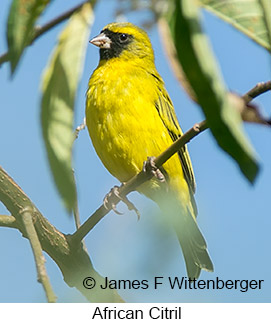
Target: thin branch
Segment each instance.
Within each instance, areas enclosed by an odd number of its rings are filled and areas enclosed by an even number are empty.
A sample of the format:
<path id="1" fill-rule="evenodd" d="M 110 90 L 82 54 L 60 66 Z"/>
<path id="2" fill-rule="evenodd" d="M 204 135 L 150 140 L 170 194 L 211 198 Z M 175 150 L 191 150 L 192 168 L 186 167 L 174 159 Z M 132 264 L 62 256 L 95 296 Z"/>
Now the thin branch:
<path id="1" fill-rule="evenodd" d="M 30 242 L 34 257 L 36 265 L 37 270 L 38 280 L 43 286 L 48 302 L 52 303 L 56 302 L 56 296 L 54 293 L 47 274 L 45 266 L 45 259 L 43 254 L 41 245 L 35 228 L 33 222 L 32 214 L 34 213 L 34 210 L 29 207 L 22 210 L 21 213 L 22 221 L 24 225 L 27 236 Z"/>
<path id="2" fill-rule="evenodd" d="M 167 149 L 162 153 L 155 159 L 155 163 L 157 167 L 161 167 L 164 163 L 176 153 L 186 144 L 193 138 L 197 136 L 198 134 L 202 132 L 208 128 L 207 123 L 205 120 L 193 126 L 193 127 L 184 134 L 177 140 Z"/>
<path id="3" fill-rule="evenodd" d="M 161 167 L 168 159 L 176 153 L 192 139 L 205 130 L 208 129 L 207 123 L 206 121 L 202 121 L 193 127 L 185 133 L 177 140 L 166 150 L 163 152 L 154 160 L 157 167 Z M 81 226 L 71 237 L 72 241 L 75 243 L 79 243 L 98 222 L 111 210 L 106 209 L 104 205 L 101 205 Z M 141 171 L 130 180 L 121 186 L 119 190 L 120 195 L 126 195 L 135 190 L 139 186 L 152 177 L 151 174 Z M 245 103 L 249 103 L 252 99 L 269 90 L 271 90 L 271 81 L 264 83 L 260 83 L 248 92 L 242 97 L 245 101 Z M 112 202 L 116 205 L 121 201 L 117 196 L 112 196 Z"/>
<path id="4" fill-rule="evenodd" d="M 78 229 L 80 226 L 81 225 L 80 216 L 78 204 L 78 199 L 76 196 L 75 204 L 73 209 L 73 213 L 75 224 L 76 229 Z M 74 180 L 75 182 L 75 178 L 74 176 Z M 76 183 L 75 184 L 76 186 Z"/>
<path id="5" fill-rule="evenodd" d="M 81 225 L 79 209 L 78 204 L 78 196 L 76 196 L 75 203 L 73 210 L 73 213 L 75 224 L 76 229 L 78 230 Z M 85 252 L 87 253 L 88 251 L 84 240 L 82 240 L 82 245 Z M 77 186 L 76 181 L 76 179 L 74 175 L 74 169 L 72 170 L 74 179 L 75 186 Z M 76 191 L 77 193 L 77 189 L 76 187 Z"/>
<path id="6" fill-rule="evenodd" d="M 10 215 L 0 215 L 0 227 L 6 227 L 13 228 L 17 228 L 16 218 Z"/>
<path id="7" fill-rule="evenodd" d="M 36 27 L 34 33 L 34 37 L 33 41 L 37 39 L 40 36 L 60 23 L 67 19 L 74 13 L 80 9 L 84 4 L 89 2 L 94 6 L 97 0 L 93 0 L 89 1 L 85 1 L 71 9 L 65 12 L 59 16 L 53 19 L 41 27 L 39 26 Z"/>
<path id="8" fill-rule="evenodd" d="M 8 61 L 9 61 L 9 53 L 7 52 L 5 53 L 0 56 L 0 66 L 4 63 Z"/>
<path id="9" fill-rule="evenodd" d="M 34 33 L 33 39 L 29 45 L 31 45 L 35 40 L 48 31 L 60 23 L 64 21 L 69 18 L 72 14 L 79 10 L 85 3 L 89 2 L 94 6 L 97 0 L 90 0 L 86 1 L 85 1 L 71 9 L 70 9 L 57 17 L 48 22 L 42 26 L 35 26 L 33 35 Z M 0 56 L 0 66 L 5 62 L 9 61 L 9 53 L 7 52 Z"/>
<path id="10" fill-rule="evenodd" d="M 77 139 L 79 135 L 79 132 L 85 129 L 86 125 L 86 118 L 84 118 L 83 123 L 78 126 L 75 130 L 75 139 Z"/>
<path id="11" fill-rule="evenodd" d="M 266 81 L 268 82 L 261 82 L 259 83 L 253 88 L 244 95 L 241 97 L 246 101 L 244 102 L 248 103 L 254 99 L 256 97 L 266 92 L 271 90 L 271 81 Z"/>

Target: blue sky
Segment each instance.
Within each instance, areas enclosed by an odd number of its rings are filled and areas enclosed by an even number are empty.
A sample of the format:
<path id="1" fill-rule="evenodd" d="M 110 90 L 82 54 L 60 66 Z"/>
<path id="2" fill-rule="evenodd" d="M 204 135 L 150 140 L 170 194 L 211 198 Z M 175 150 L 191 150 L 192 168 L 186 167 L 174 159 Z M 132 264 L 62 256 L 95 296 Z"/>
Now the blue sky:
<path id="1" fill-rule="evenodd" d="M 199 210 L 198 222 L 206 238 L 215 269 L 215 273 L 202 273 L 201 279 L 247 279 L 264 280 L 262 289 L 243 293 L 239 291 L 186 291 L 170 290 L 164 286 L 158 290 L 128 290 L 119 292 L 128 301 L 163 302 L 269 302 L 271 283 L 270 274 L 271 258 L 269 254 L 271 239 L 270 231 L 271 221 L 269 206 L 270 199 L 271 157 L 270 147 L 271 131 L 265 127 L 253 125 L 244 125 L 247 133 L 257 152 L 261 165 L 261 171 L 254 186 L 250 185 L 240 173 L 235 163 L 219 149 L 208 131 L 200 135 L 188 145 L 197 182 L 196 198 Z M 9 66 L 5 63 L 0 70 L 1 108 L 0 144 L 1 150 L 0 164 L 17 182 L 49 221 L 65 233 L 72 233 L 74 229 L 73 221 L 68 217 L 57 192 L 50 173 L 40 127 L 40 77 L 64 23 L 38 39 L 26 52 L 14 78 L 10 79 Z M 136 216 L 120 206 L 125 215 L 120 216 L 110 213 L 87 235 L 86 242 L 93 263 L 98 272 L 113 279 L 151 279 L 155 276 L 186 276 L 185 268 L 178 242 L 169 228 L 161 234 L 160 230 L 166 223 L 155 205 L 139 194 L 132 193 L 131 198 L 141 212 L 141 220 L 137 222 Z M 226 83 L 229 89 L 242 94 L 261 81 L 270 80 L 270 55 L 263 49 L 232 28 L 211 15 L 204 13 L 204 24 L 219 62 Z M 29 243 L 16 230 L 0 228 L 0 302 L 44 302 L 45 298 L 42 288 L 36 281 L 36 271 Z M 80 219 L 85 220 L 101 203 L 104 196 L 118 181 L 109 174 L 97 157 L 86 130 L 81 132 L 74 149 L 74 162 L 79 198 Z M 155 51 L 157 68 L 164 80 L 168 91 L 173 101 L 178 118 L 184 131 L 203 119 L 199 109 L 187 96 L 176 81 L 166 60 L 157 29 L 153 27 L 149 33 Z M 76 125 L 80 124 L 84 116 L 85 95 L 88 79 L 98 62 L 98 49 L 89 45 L 76 103 Z M 66 286 L 55 263 L 46 254 L 48 274 L 60 302 L 86 301 L 77 291 Z M 115 0 L 102 0 L 95 9 L 96 17 L 91 36 L 95 36 L 107 23 L 114 21 Z M 0 7 L 0 53 L 6 51 L 5 26 L 10 1 L 2 0 Z M 63 9 L 63 1 L 53 1 L 42 19 L 41 23 L 80 2 L 68 0 Z M 257 100 L 264 114 L 270 116 L 270 94 L 265 94 Z M 145 12 L 128 14 L 128 20 L 139 25 L 149 15 Z M 7 214 L 6 209 L 0 204 L 0 214 Z"/>

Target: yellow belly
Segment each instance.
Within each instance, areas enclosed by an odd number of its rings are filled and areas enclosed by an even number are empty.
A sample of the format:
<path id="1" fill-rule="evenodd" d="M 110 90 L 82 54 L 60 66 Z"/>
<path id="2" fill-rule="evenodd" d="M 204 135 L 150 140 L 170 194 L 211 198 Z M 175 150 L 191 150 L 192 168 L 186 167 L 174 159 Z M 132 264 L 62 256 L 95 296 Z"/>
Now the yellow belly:
<path id="1" fill-rule="evenodd" d="M 128 180 L 142 169 L 144 160 L 145 162 L 149 156 L 157 156 L 173 143 L 155 107 L 155 102 L 159 96 L 153 80 L 153 76 L 140 75 L 141 71 L 135 73 L 131 73 L 127 78 L 127 70 L 123 73 L 124 77 L 121 77 L 122 71 L 118 70 L 107 70 L 111 67 L 103 67 L 95 71 L 90 80 L 87 94 L 86 117 L 87 125 L 90 136 L 97 153 L 104 165 L 112 175 L 119 179 L 119 181 L 124 182 Z M 187 185 L 184 179 L 181 165 L 178 156 L 176 155 L 164 164 L 164 168 L 169 176 L 171 184 L 179 191 L 185 200 L 189 198 Z M 142 70 L 142 74 L 147 73 Z M 106 77 L 110 74 L 110 78 Z"/>

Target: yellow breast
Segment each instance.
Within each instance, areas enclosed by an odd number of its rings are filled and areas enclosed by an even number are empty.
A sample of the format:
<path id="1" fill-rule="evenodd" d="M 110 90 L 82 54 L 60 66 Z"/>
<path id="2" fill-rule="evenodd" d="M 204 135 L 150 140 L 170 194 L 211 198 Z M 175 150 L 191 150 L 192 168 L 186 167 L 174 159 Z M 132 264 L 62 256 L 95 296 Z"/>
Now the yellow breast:
<path id="1" fill-rule="evenodd" d="M 155 103 L 158 98 L 158 89 L 154 77 L 145 70 L 138 67 L 133 67 L 130 63 L 114 64 L 111 59 L 110 64 L 101 64 L 94 72 L 90 79 L 87 93 L 86 116 L 88 130 L 95 149 L 102 162 L 111 174 L 123 182 L 128 180 L 142 169 L 144 160 L 145 162 L 149 156 L 156 156 L 172 144 L 172 140 L 155 107 Z M 186 184 L 183 178 L 182 168 L 177 156 L 173 156 L 164 166 L 172 180 L 175 176 L 182 186 Z"/>

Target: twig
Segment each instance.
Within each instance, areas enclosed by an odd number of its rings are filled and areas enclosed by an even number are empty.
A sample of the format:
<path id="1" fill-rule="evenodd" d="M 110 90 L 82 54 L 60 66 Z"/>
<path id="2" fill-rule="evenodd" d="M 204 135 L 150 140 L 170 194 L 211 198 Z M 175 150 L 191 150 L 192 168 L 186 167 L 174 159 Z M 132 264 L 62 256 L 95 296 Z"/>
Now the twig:
<path id="1" fill-rule="evenodd" d="M 85 1 L 80 4 L 69 10 L 45 24 L 41 27 L 38 26 L 35 28 L 34 37 L 33 41 L 43 34 L 57 25 L 67 19 L 74 13 L 80 9 L 85 3 L 90 2 L 91 2 L 92 5 L 95 5 L 95 3 L 97 0 L 88 1 L 90 0 L 86 1 Z"/>
<path id="2" fill-rule="evenodd" d="M 0 227 L 6 227 L 13 228 L 17 228 L 16 219 L 16 218 L 10 215 L 0 215 Z"/>
<path id="3" fill-rule="evenodd" d="M 73 210 L 73 213 L 75 224 L 76 229 L 78 230 L 81 225 L 79 209 L 78 204 L 78 196 L 76 196 L 75 203 Z M 88 251 L 84 240 L 82 240 L 82 245 L 85 252 L 87 253 Z M 74 175 L 74 169 L 72 170 L 74 179 L 75 186 L 77 186 L 76 181 L 76 179 Z M 77 189 L 76 187 L 76 191 L 77 193 Z"/>
<path id="4" fill-rule="evenodd" d="M 74 207 L 73 209 L 73 213 L 76 230 L 77 229 L 80 227 L 81 224 L 80 219 L 80 217 L 78 205 L 78 199 L 76 198 Z"/>
<path id="5" fill-rule="evenodd" d="M 34 35 L 30 45 L 38 38 L 49 30 L 51 29 L 60 23 L 64 21 L 69 18 L 72 14 L 81 8 L 85 3 L 90 2 L 94 6 L 97 0 L 93 0 L 89 1 L 85 1 L 78 5 L 55 18 L 50 21 L 42 26 L 36 26 L 34 29 Z M 7 52 L 0 56 L 0 66 L 5 62 L 9 61 L 9 53 Z"/>
<path id="6" fill-rule="evenodd" d="M 9 53 L 7 52 L 3 54 L 0 56 L 0 66 L 5 62 L 9 61 Z"/>
<path id="7" fill-rule="evenodd" d="M 30 208 L 26 208 L 21 211 L 22 221 L 24 225 L 27 236 L 30 242 L 34 257 L 36 265 L 38 277 L 38 280 L 43 286 L 48 302 L 52 303 L 56 302 L 56 296 L 53 291 L 52 287 L 50 283 L 49 278 L 46 272 L 45 263 L 45 259 L 43 254 L 41 245 L 35 228 L 33 222 L 32 216 L 33 212 Z"/>
<path id="8" fill-rule="evenodd" d="M 255 97 L 259 96 L 259 95 L 271 90 L 271 81 L 266 81 L 268 82 L 261 82 L 259 83 L 253 88 L 244 95 L 241 97 L 246 101 L 244 102 L 248 103 L 254 99 Z"/>
<path id="9" fill-rule="evenodd" d="M 177 140 L 167 149 L 162 153 L 155 159 L 155 163 L 157 167 L 160 167 L 171 157 L 190 141 L 193 138 L 208 128 L 207 123 L 205 120 L 193 126 L 193 127 L 184 134 Z"/>
<path id="10" fill-rule="evenodd" d="M 193 127 L 185 133 L 177 140 L 166 150 L 159 155 L 155 160 L 156 167 L 161 167 L 167 160 L 182 148 L 186 144 L 193 138 L 208 128 L 206 121 L 202 121 Z M 98 222 L 110 211 L 103 206 L 105 205 L 101 205 L 81 226 L 71 237 L 72 241 L 75 243 L 79 243 Z M 130 180 L 121 186 L 119 190 L 120 195 L 126 195 L 135 190 L 139 186 L 151 178 L 151 175 L 145 172 L 141 171 Z M 248 104 L 252 99 L 269 90 L 271 90 L 271 81 L 264 83 L 260 83 L 248 92 L 242 97 Z M 113 204 L 117 205 L 120 201 L 117 196 L 113 196 L 112 199 Z"/>
<path id="11" fill-rule="evenodd" d="M 75 139 L 77 139 L 79 135 L 79 132 L 83 130 L 84 128 L 85 130 L 86 124 L 86 118 L 84 118 L 83 123 L 78 126 L 75 130 Z"/>

